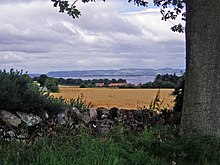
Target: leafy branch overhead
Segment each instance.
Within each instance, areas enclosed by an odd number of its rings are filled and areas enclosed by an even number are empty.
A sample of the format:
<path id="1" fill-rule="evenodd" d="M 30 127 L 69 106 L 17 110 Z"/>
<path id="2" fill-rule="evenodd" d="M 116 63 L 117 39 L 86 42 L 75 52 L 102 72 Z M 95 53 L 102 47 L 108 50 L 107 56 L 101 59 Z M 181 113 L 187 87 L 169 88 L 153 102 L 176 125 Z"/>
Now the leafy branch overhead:
<path id="1" fill-rule="evenodd" d="M 63 13 L 65 12 L 74 19 L 79 17 L 81 14 L 81 12 L 77 9 L 75 5 L 78 0 L 73 1 L 75 2 L 70 3 L 69 1 L 61 0 L 50 0 L 54 3 L 54 7 L 58 7 L 60 8 L 59 12 Z M 133 1 L 135 5 L 139 6 L 143 6 L 147 7 L 148 4 L 149 3 L 143 0 L 128 0 L 129 3 Z M 95 2 L 95 0 L 82 0 L 83 3 L 91 2 Z M 105 3 L 105 0 L 101 0 L 104 1 Z"/>
<path id="2" fill-rule="evenodd" d="M 186 13 L 184 9 L 184 8 L 186 4 L 186 0 L 154 0 L 154 5 L 160 7 L 161 7 L 161 9 L 160 11 L 162 15 L 162 20 L 166 20 L 165 21 L 172 19 L 170 20 L 174 20 L 180 15 L 182 16 L 182 20 L 186 21 Z M 175 25 L 172 27 L 171 28 L 172 31 L 181 33 L 184 32 L 184 26 L 183 28 L 182 24 L 177 24 L 179 25 Z M 173 6 L 173 10 L 165 10 L 171 5 Z M 184 11 L 183 13 L 181 12 Z"/>
<path id="3" fill-rule="evenodd" d="M 181 33 L 184 32 L 184 27 L 180 24 L 176 25 L 171 22 L 170 20 L 173 20 L 177 18 L 177 16 L 181 15 L 182 16 L 182 20 L 185 20 L 186 18 L 186 14 L 184 11 L 182 14 L 182 10 L 184 9 L 186 2 L 186 0 L 153 0 L 154 5 L 161 8 L 160 11 L 162 15 L 162 20 L 166 20 L 165 21 L 169 20 L 174 26 L 172 27 L 171 28 L 172 31 Z M 64 12 L 74 19 L 79 17 L 81 14 L 81 13 L 76 7 L 76 2 L 79 0 L 76 0 L 72 2 L 64 0 L 50 0 L 54 3 L 54 7 L 59 7 L 59 12 L 64 13 Z M 148 2 L 145 0 L 128 0 L 129 3 L 133 2 L 135 6 L 136 5 L 139 6 L 148 7 Z M 94 0 L 81 0 L 83 3 L 94 2 L 96 1 Z M 173 6 L 172 10 L 165 10 L 171 5 Z M 107 0 L 100 0 L 105 2 Z"/>

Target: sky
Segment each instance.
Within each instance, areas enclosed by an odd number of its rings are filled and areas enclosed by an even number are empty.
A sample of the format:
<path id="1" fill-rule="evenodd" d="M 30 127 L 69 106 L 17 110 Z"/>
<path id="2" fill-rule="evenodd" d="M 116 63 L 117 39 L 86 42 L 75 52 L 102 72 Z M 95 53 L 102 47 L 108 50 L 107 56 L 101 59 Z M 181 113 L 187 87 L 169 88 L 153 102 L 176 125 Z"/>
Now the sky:
<path id="1" fill-rule="evenodd" d="M 135 6 L 131 3 L 127 3 L 127 0 L 107 0 L 107 2 L 99 1 L 85 4 L 77 2 L 77 7 L 82 13 L 79 19 L 73 19 L 67 15 L 59 13 L 57 8 L 53 8 L 53 3 L 49 0 L 1 0 L 0 7 L 0 70 L 3 69 L 9 70 L 11 68 L 27 71 L 30 73 L 46 73 L 51 71 L 87 70 L 102 69 L 141 68 L 150 68 L 154 69 L 163 68 L 177 68 L 181 69 L 185 68 L 185 38 L 184 34 L 175 33 L 170 30 L 172 23 L 167 21 L 161 21 L 161 16 L 159 8 L 153 7 L 139 7 Z M 175 21 L 173 23 L 179 23 L 180 19 Z"/>

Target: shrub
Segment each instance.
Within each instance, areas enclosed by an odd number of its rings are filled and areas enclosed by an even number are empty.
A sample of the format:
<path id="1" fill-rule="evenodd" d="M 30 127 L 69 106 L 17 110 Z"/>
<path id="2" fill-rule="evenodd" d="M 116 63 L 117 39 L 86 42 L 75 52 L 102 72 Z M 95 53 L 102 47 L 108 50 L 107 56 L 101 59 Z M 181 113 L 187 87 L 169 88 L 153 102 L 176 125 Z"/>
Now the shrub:
<path id="1" fill-rule="evenodd" d="M 57 93 L 59 92 L 58 79 L 51 77 L 46 76 L 48 75 L 43 74 L 38 77 L 34 77 L 33 80 L 38 82 L 42 88 L 46 87 L 50 92 Z"/>
<path id="2" fill-rule="evenodd" d="M 35 114 L 40 115 L 47 111 L 50 113 L 56 113 L 63 110 L 68 106 L 66 102 L 62 99 L 56 99 L 52 97 L 47 94 L 40 92 L 38 86 L 34 85 L 31 78 L 30 78 L 26 72 L 24 75 L 22 71 L 14 71 L 12 68 L 8 74 L 5 70 L 1 71 L 0 72 L 0 109 L 9 110 L 7 111 L 16 112 L 14 111 L 30 112 Z"/>
<path id="3" fill-rule="evenodd" d="M 49 91 L 56 93 L 60 92 L 59 91 L 58 82 L 55 78 L 53 78 L 50 77 L 46 79 L 44 85 L 45 83 L 45 85 Z"/>

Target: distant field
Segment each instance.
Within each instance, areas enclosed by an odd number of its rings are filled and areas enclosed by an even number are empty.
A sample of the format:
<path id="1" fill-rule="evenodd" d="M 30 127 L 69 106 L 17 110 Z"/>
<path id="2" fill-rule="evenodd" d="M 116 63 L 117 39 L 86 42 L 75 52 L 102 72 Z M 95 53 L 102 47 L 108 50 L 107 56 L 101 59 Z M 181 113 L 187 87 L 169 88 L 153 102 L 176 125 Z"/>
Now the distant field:
<path id="1" fill-rule="evenodd" d="M 95 108 L 96 107 L 103 107 L 108 108 L 115 107 L 127 109 L 135 109 L 139 107 L 148 107 L 152 99 L 154 99 L 158 90 L 159 89 L 121 89 L 99 88 L 81 88 L 75 87 L 61 86 L 60 88 L 61 92 L 59 93 L 52 93 L 55 97 L 59 97 L 61 96 L 64 98 L 68 99 L 72 98 L 76 98 L 83 93 L 84 97 L 84 98 L 87 103 L 91 101 Z M 164 99 L 164 101 L 161 107 L 165 107 L 169 108 L 173 107 L 173 102 L 174 98 L 171 94 L 173 90 L 174 89 L 161 89 L 160 96 L 161 100 Z"/>

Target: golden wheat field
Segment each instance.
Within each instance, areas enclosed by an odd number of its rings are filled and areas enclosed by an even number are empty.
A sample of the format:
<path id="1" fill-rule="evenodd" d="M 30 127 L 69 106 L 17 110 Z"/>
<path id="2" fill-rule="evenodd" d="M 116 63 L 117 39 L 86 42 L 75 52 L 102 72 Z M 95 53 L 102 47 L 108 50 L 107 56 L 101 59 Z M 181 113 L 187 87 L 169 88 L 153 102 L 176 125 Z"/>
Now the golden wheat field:
<path id="1" fill-rule="evenodd" d="M 76 98 L 82 94 L 84 95 L 83 99 L 84 99 L 86 103 L 92 102 L 92 103 L 95 108 L 100 107 L 110 108 L 115 107 L 126 109 L 134 109 L 146 107 L 149 107 L 150 103 L 155 97 L 157 93 L 158 89 L 128 89 L 106 88 L 83 88 L 64 86 L 60 86 L 60 93 L 52 93 L 53 96 L 58 97 L 62 96 L 62 97 L 67 99 Z M 172 108 L 173 106 L 174 97 L 171 95 L 173 90 L 174 89 L 160 89 L 160 99 L 163 100 L 162 108 Z"/>

